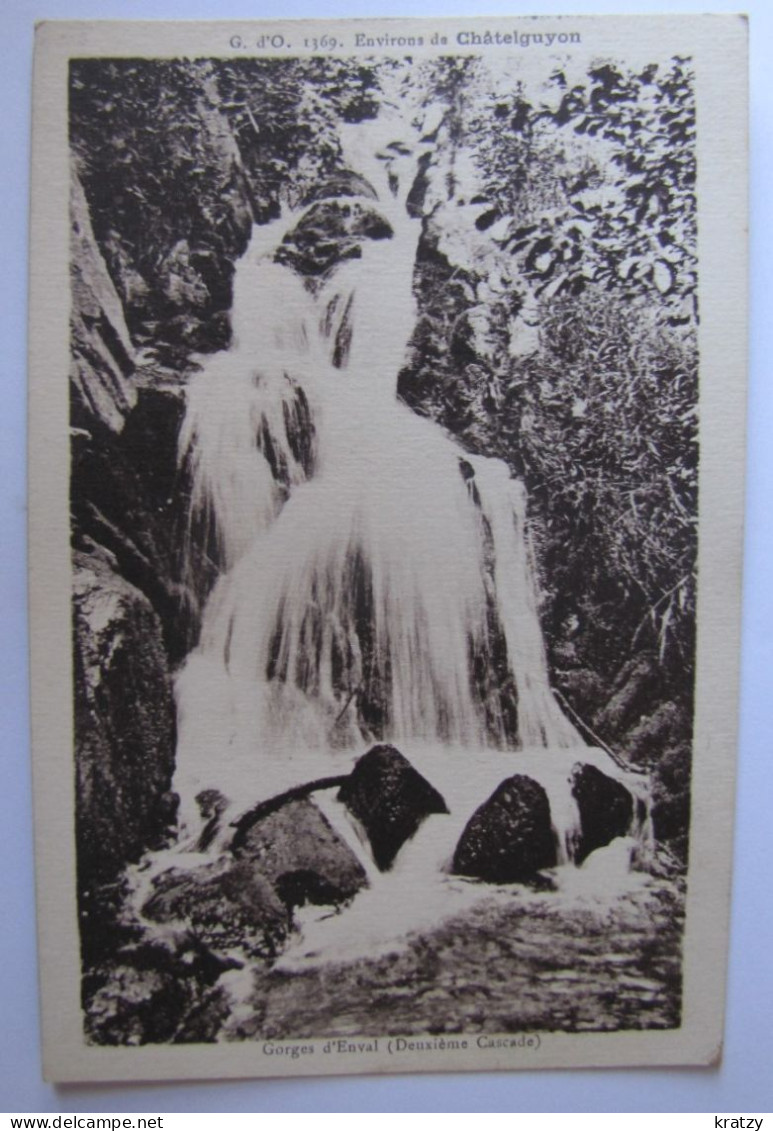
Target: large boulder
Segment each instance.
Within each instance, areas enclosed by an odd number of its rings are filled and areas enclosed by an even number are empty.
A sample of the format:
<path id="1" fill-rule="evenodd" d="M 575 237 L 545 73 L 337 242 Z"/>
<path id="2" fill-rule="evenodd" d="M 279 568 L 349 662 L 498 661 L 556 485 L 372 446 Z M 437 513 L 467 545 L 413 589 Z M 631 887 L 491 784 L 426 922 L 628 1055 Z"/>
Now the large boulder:
<path id="1" fill-rule="evenodd" d="M 82 890 L 92 882 L 114 878 L 128 862 L 137 860 L 146 849 L 160 846 L 174 817 L 173 797 L 170 793 L 175 751 L 175 719 L 170 676 L 158 618 L 145 596 L 116 573 L 110 555 L 105 552 L 73 555 L 74 639 L 73 643 L 76 798 L 76 825 L 79 876 Z"/>
<path id="2" fill-rule="evenodd" d="M 554 867 L 557 862 L 556 838 L 552 827 L 550 809 L 546 792 L 538 782 L 525 775 L 515 775 L 502 782 L 488 800 L 476 810 L 464 830 L 455 850 L 452 867 L 454 873 L 494 883 L 530 882 L 543 869 Z"/>
<path id="3" fill-rule="evenodd" d="M 204 865 L 194 869 L 172 868 L 155 878 L 153 892 L 143 905 L 142 912 L 150 920 L 161 923 L 176 923 L 189 928 L 192 935 L 210 951 L 221 954 L 237 947 L 252 957 L 274 957 L 288 935 L 290 924 L 288 910 L 269 882 L 247 862 L 226 861 Z"/>
<path id="4" fill-rule="evenodd" d="M 624 785 L 605 774 L 592 765 L 578 763 L 572 771 L 571 791 L 578 807 L 580 818 L 580 835 L 575 850 L 575 862 L 580 865 L 591 852 L 610 843 L 614 838 L 628 835 L 634 816 L 634 804 L 632 795 Z"/>
<path id="5" fill-rule="evenodd" d="M 383 871 L 390 869 L 403 844 L 414 835 L 425 819 L 431 814 L 448 813 L 448 809 L 442 796 L 410 763 L 397 749 L 389 744 L 375 746 L 358 760 L 351 774 L 341 787 L 338 797 L 363 827 L 368 837 L 376 865 Z"/>
<path id="6" fill-rule="evenodd" d="M 271 885 L 285 905 L 290 908 L 306 904 L 339 904 L 350 900 L 359 890 L 367 885 L 366 873 L 354 854 L 313 802 L 305 798 L 289 801 L 255 821 L 238 839 L 238 847 L 233 848 L 237 858 L 246 863 Z"/>
<path id="7" fill-rule="evenodd" d="M 691 718 L 684 706 L 670 700 L 660 704 L 650 713 L 644 715 L 627 733 L 622 744 L 628 760 L 637 765 L 648 765 L 654 767 L 659 762 L 663 752 L 685 740 L 689 740 L 691 732 Z"/>

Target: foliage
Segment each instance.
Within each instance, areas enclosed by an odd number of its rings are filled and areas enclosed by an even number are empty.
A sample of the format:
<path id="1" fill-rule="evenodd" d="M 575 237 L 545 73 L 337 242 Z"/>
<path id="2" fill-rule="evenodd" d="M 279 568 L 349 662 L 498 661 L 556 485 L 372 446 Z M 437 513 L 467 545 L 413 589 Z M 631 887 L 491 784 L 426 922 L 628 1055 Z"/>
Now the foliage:
<path id="1" fill-rule="evenodd" d="M 612 63 L 601 63 L 589 72 L 588 81 L 570 86 L 565 74 L 557 69 L 550 79 L 560 98 L 544 102 L 530 101 L 522 89 L 495 102 L 487 120 L 481 116 L 472 134 L 478 141 L 478 160 L 487 172 L 483 194 L 491 208 L 479 218 L 479 226 L 490 226 L 503 215 L 510 220 L 500 242 L 515 258 L 521 278 L 528 282 L 538 296 L 581 295 L 593 282 L 610 291 L 645 296 L 662 306 L 671 325 L 687 325 L 696 314 L 695 193 L 695 117 L 689 61 L 675 57 L 666 71 L 653 65 L 638 73 L 625 73 Z"/>
<path id="2" fill-rule="evenodd" d="M 416 274 L 419 314 L 411 361 L 400 378 L 400 394 L 417 410 L 439 421 L 473 450 L 505 459 L 527 484 L 544 599 L 543 615 L 555 678 L 568 690 L 603 680 L 609 690 L 631 656 L 641 652 L 653 660 L 639 709 L 646 713 L 664 702 L 677 701 L 682 740 L 690 733 L 697 523 L 697 350 L 694 113 L 689 63 L 677 58 L 666 67 L 627 74 L 611 63 L 599 63 L 580 83 L 558 71 L 541 91 L 518 84 L 503 93 L 478 69 L 456 76 L 446 71 L 446 177 L 450 201 L 436 207 L 426 224 Z M 461 255 L 447 238 L 452 206 L 467 213 L 480 242 Z M 615 719 L 596 709 L 606 740 L 622 743 L 638 718 Z M 589 704 L 581 694 L 574 704 L 588 718 Z"/>
<path id="3" fill-rule="evenodd" d="M 580 299 L 552 302 L 545 311 L 541 326 L 542 349 L 514 373 L 503 399 L 504 427 L 517 445 L 535 510 L 542 518 L 540 535 L 545 584 L 550 594 L 554 636 L 585 629 L 587 650 L 598 668 L 620 663 L 638 647 L 650 647 L 669 668 L 689 673 L 691 667 L 697 489 L 697 378 L 695 352 L 679 337 L 656 325 L 645 304 L 611 300 L 597 289 L 588 289 Z"/>

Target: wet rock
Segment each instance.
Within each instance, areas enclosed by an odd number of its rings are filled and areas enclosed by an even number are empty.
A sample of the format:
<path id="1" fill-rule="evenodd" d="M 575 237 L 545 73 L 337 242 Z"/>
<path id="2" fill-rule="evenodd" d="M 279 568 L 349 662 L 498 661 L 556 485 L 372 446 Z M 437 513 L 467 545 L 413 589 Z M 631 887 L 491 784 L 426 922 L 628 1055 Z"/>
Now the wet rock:
<path id="1" fill-rule="evenodd" d="M 196 847 L 197 851 L 204 852 L 211 846 L 221 828 L 222 818 L 228 807 L 228 800 L 221 792 L 215 789 L 206 789 L 197 794 L 195 800 L 199 810 L 203 825 Z"/>
<path id="2" fill-rule="evenodd" d="M 539 783 L 524 775 L 515 775 L 502 782 L 488 800 L 476 810 L 464 830 L 455 850 L 452 868 L 454 873 L 494 883 L 532 882 L 540 870 L 555 866 L 557 862 L 556 840 L 552 827 L 548 795 Z"/>
<path id="3" fill-rule="evenodd" d="M 666 701 L 658 706 L 652 713 L 644 716 L 626 735 L 624 745 L 627 757 L 637 764 L 652 764 L 658 761 L 663 751 L 679 743 L 680 739 L 689 738 L 691 730 L 689 715 L 683 707 L 672 701 Z"/>
<path id="4" fill-rule="evenodd" d="M 350 776 L 340 789 L 338 797 L 362 825 L 369 839 L 375 862 L 381 871 L 389 870 L 404 843 L 413 836 L 426 818 L 434 813 L 449 813 L 446 803 L 438 791 L 412 767 L 407 758 L 391 745 L 377 745 L 358 760 Z"/>
<path id="5" fill-rule="evenodd" d="M 287 910 L 270 883 L 247 862 L 229 863 L 220 862 L 190 870 L 172 868 L 155 879 L 153 893 L 143 906 L 143 914 L 154 922 L 183 924 L 198 941 L 211 951 L 223 953 L 237 947 L 253 957 L 275 957 L 286 938 L 290 925 Z"/>
<path id="6" fill-rule="evenodd" d="M 162 846 L 167 830 L 170 785 L 174 766 L 175 722 L 170 676 L 158 618 L 144 595 L 117 574 L 109 554 L 73 554 L 76 823 L 79 880 L 82 890 L 95 881 L 113 879 L 129 861 L 136 861 L 146 849 Z"/>
<path id="7" fill-rule="evenodd" d="M 580 865 L 592 851 L 610 843 L 614 838 L 626 836 L 630 830 L 634 814 L 634 805 L 632 796 L 625 786 L 589 764 L 578 764 L 573 768 L 571 791 L 579 809 L 581 832 L 575 851 L 575 862 Z"/>
<path id="8" fill-rule="evenodd" d="M 362 197 L 376 201 L 378 197 L 372 185 L 362 176 L 349 170 L 335 172 L 317 184 L 313 185 L 307 194 L 303 202 L 304 208 L 321 200 L 332 200 L 344 197 Z"/>
<path id="9" fill-rule="evenodd" d="M 238 857 L 258 872 L 274 889 L 287 908 L 305 904 L 336 904 L 348 901 L 368 883 L 365 871 L 353 852 L 338 835 L 320 811 L 309 799 L 292 800 L 257 820 L 240 839 L 235 851 Z"/>

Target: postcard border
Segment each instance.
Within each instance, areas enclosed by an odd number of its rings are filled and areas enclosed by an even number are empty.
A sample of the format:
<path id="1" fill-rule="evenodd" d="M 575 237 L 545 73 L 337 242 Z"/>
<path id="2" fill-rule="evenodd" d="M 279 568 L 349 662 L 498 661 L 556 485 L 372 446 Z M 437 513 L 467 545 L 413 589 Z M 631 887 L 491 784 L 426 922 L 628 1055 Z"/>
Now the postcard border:
<path id="1" fill-rule="evenodd" d="M 82 1039 L 74 875 L 69 531 L 67 415 L 69 252 L 66 75 L 69 55 L 134 54 L 162 57 L 158 42 L 170 42 L 170 54 L 226 54 L 204 46 L 250 25 L 237 21 L 188 24 L 175 23 L 45 22 L 38 27 L 34 79 L 29 360 L 30 380 L 30 630 L 39 950 L 46 1078 L 58 1081 L 168 1079 L 446 1070 L 716 1064 L 721 1054 L 730 883 L 739 671 L 747 313 L 746 214 L 746 20 L 741 16 L 575 17 L 570 22 L 598 36 L 598 55 L 630 41 L 641 47 L 652 36 L 661 51 L 665 34 L 688 46 L 697 66 L 701 396 L 700 532 L 696 720 L 690 867 L 685 944 L 684 1020 L 681 1030 L 592 1034 L 542 1034 L 542 1047 L 529 1058 L 496 1051 L 440 1061 L 426 1053 L 419 1065 L 413 1055 L 362 1054 L 333 1064 L 321 1051 L 310 1058 L 269 1061 L 254 1044 L 106 1049 L 87 1046 Z M 356 21 L 373 30 L 410 24 L 412 30 L 480 26 L 480 20 Z M 302 22 L 309 33 L 352 25 L 325 20 Z M 270 21 L 270 27 L 294 33 L 301 22 Z M 513 20 L 485 20 L 490 29 L 511 27 Z"/>

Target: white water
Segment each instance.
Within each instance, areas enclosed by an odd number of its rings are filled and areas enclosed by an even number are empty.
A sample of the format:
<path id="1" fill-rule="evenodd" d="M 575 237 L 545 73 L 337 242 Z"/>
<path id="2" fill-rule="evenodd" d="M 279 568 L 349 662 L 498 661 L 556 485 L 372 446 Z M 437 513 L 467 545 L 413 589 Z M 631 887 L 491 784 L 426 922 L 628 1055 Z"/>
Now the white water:
<path id="1" fill-rule="evenodd" d="M 396 385 L 416 319 L 411 277 L 421 225 L 404 208 L 417 154 L 388 161 L 375 155 L 387 136 L 381 121 L 343 129 L 343 147 L 353 169 L 369 181 L 394 235 L 388 240 L 363 242 L 362 258 L 342 264 L 314 294 L 291 269 L 273 262 L 274 251 L 300 214 L 258 228 L 235 274 L 232 348 L 208 360 L 189 390 L 181 447 L 193 470 L 193 512 L 211 522 L 224 571 L 205 609 L 200 641 L 177 680 L 179 739 L 175 785 L 190 846 L 200 826 L 195 797 L 201 789 L 218 788 L 231 802 L 225 824 L 241 811 L 293 785 L 347 770 L 373 740 L 393 740 L 446 799 L 452 815 L 428 819 L 387 876 L 379 876 L 360 847 L 373 884 L 350 909 L 358 918 L 358 946 L 436 921 L 440 911 L 481 897 L 475 885 L 442 877 L 467 819 L 506 776 L 527 772 L 545 786 L 564 858 L 577 834 L 577 814 L 567 780 L 578 754 L 620 777 L 605 755 L 589 751 L 557 706 L 550 687 L 526 526 L 526 494 L 502 462 L 469 456 L 438 428 L 397 402 Z M 358 844 L 337 802 L 320 794 L 322 810 L 351 844 Z M 517 732 L 512 725 L 500 684 L 516 687 Z M 306 462 L 298 456 L 304 404 L 310 417 Z M 313 928 L 302 955 L 319 952 Z M 461 459 L 474 471 L 466 482 L 460 471 Z"/>

